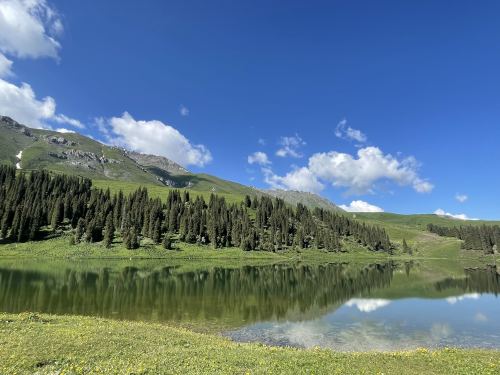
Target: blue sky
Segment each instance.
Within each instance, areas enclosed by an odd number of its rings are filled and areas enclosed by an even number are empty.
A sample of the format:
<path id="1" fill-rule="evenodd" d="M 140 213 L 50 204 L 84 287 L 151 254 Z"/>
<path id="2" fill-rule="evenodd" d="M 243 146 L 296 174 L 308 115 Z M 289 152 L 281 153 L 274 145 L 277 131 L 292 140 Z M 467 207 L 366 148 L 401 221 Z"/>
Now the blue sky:
<path id="1" fill-rule="evenodd" d="M 0 111 L 33 126 L 75 130 L 104 141 L 170 157 L 196 172 L 204 172 L 258 187 L 276 187 L 311 190 L 352 209 L 377 206 L 391 213 L 430 213 L 438 209 L 472 218 L 500 219 L 498 188 L 500 97 L 500 3 L 493 1 L 474 2 L 328 1 L 147 1 L 30 1 L 0 0 Z M 456 195 L 468 197 L 460 203 Z"/>

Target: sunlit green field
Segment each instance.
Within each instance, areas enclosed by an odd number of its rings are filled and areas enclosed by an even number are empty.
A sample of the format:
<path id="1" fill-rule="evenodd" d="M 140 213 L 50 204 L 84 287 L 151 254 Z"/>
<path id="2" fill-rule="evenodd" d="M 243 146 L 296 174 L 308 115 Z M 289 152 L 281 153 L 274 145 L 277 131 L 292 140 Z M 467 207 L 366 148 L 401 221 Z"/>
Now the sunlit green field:
<path id="1" fill-rule="evenodd" d="M 12 243 L 0 244 L 0 258 L 25 259 L 39 258 L 54 259 L 125 259 L 133 260 L 148 259 L 182 260 L 190 263 L 197 260 L 201 265 L 205 261 L 222 266 L 226 266 L 232 262 L 255 264 L 257 260 L 262 263 L 291 262 L 299 261 L 312 263 L 363 260 L 385 261 L 390 260 L 428 260 L 437 259 L 462 260 L 469 263 L 473 261 L 482 262 L 494 261 L 499 255 L 485 255 L 480 251 L 466 251 L 460 249 L 460 241 L 453 239 L 439 237 L 432 235 L 413 245 L 416 251 L 411 255 L 403 253 L 400 249 L 396 249 L 393 255 L 383 252 L 370 251 L 354 243 L 344 242 L 343 246 L 344 252 L 329 252 L 312 248 L 299 250 L 290 249 L 277 252 L 259 251 L 244 251 L 239 248 L 225 248 L 215 249 L 209 246 L 202 246 L 180 242 L 174 244 L 175 250 L 166 250 L 160 245 L 156 245 L 146 238 L 141 241 L 141 247 L 134 250 L 125 249 L 119 236 L 115 239 L 111 248 L 107 248 L 101 243 L 92 243 L 82 242 L 75 245 L 69 245 L 71 235 L 64 235 L 46 240 L 21 243 Z"/>
<path id="2" fill-rule="evenodd" d="M 159 198 L 165 201 L 170 190 L 188 191 L 193 197 L 198 196 L 202 196 L 207 203 L 210 199 L 210 195 L 215 193 L 219 196 L 224 197 L 228 203 L 238 203 L 244 200 L 245 194 L 236 192 L 227 193 L 223 191 L 212 192 L 207 186 L 203 185 L 194 189 L 176 189 L 164 186 L 153 184 L 140 184 L 132 182 L 105 180 L 93 180 L 93 186 L 105 190 L 109 188 L 112 193 L 116 193 L 121 190 L 126 196 L 141 187 L 146 187 L 148 190 L 149 196 L 153 198 Z"/>

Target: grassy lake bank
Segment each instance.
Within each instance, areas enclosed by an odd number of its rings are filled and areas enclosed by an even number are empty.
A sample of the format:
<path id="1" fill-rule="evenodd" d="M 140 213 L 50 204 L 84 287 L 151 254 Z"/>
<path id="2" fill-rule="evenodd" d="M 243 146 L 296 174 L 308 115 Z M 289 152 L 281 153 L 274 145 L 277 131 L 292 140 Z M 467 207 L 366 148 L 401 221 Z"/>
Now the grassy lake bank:
<path id="1" fill-rule="evenodd" d="M 392 352 L 344 353 L 323 349 L 303 349 L 271 347 L 265 345 L 236 343 L 216 335 L 209 335 L 161 324 L 121 321 L 75 316 L 61 316 L 26 314 L 0 314 L 0 327 L 2 342 L 0 349 L 0 373 L 77 374 L 105 373 L 110 374 L 146 374 L 177 373 L 190 374 L 213 373 L 225 374 L 250 373 L 307 373 L 326 374 L 339 373 L 360 374 L 364 373 L 405 374 L 469 374 L 474 373 L 497 374 L 500 369 L 500 355 L 499 351 L 447 349 L 435 350 L 420 349 L 411 351 Z"/>
<path id="2" fill-rule="evenodd" d="M 397 260 L 422 260 L 443 259 L 466 260 L 484 262 L 499 260 L 500 255 L 485 255 L 480 251 L 465 251 L 460 249 L 460 244 L 458 240 L 429 235 L 418 242 L 418 246 L 411 256 L 397 249 L 392 255 L 385 252 L 375 252 L 351 243 L 344 244 L 345 252 L 329 252 L 317 249 L 285 250 L 276 252 L 260 251 L 244 251 L 239 248 L 228 248 L 214 249 L 208 246 L 201 246 L 184 243 L 175 243 L 175 250 L 166 250 L 160 245 L 156 245 L 147 239 L 141 243 L 141 247 L 134 250 L 127 250 L 119 239 L 114 241 L 112 248 L 108 249 L 100 243 L 90 243 L 84 242 L 73 245 L 69 244 L 70 235 L 64 235 L 47 240 L 19 243 L 6 243 L 0 244 L 0 258 L 14 258 L 107 259 L 125 259 L 136 260 L 141 259 L 196 260 L 221 261 L 225 266 L 226 261 L 275 262 L 306 261 L 305 262 L 368 260 L 380 261 Z"/>

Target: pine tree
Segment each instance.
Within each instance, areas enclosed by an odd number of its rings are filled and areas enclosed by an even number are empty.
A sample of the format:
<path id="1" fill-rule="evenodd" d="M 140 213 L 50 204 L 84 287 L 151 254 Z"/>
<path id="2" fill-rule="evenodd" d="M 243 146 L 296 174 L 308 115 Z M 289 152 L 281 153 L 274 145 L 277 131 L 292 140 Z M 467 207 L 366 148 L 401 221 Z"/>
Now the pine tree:
<path id="1" fill-rule="evenodd" d="M 84 224 L 85 222 L 83 218 L 79 218 L 77 224 L 75 232 L 75 242 L 78 243 L 80 242 L 85 230 L 84 228 Z"/>
<path id="2" fill-rule="evenodd" d="M 105 230 L 104 243 L 106 248 L 111 248 L 112 243 L 114 238 L 114 234 L 115 230 L 113 222 L 113 215 L 111 211 L 107 216 L 106 221 Z"/>
<path id="3" fill-rule="evenodd" d="M 172 244 L 172 240 L 169 234 L 167 233 L 165 233 L 162 243 L 163 248 L 167 250 L 171 250 L 173 249 Z"/>
<path id="4" fill-rule="evenodd" d="M 57 227 L 61 223 L 63 214 L 63 210 L 64 210 L 62 202 L 60 196 L 56 201 L 53 207 L 51 218 L 51 226 L 53 231 L 56 231 Z"/>
<path id="5" fill-rule="evenodd" d="M 125 245 L 127 249 L 136 249 L 140 246 L 140 242 L 138 236 L 138 232 L 135 226 L 131 226 L 127 231 L 127 234 L 125 239 L 124 240 Z"/>
<path id="6" fill-rule="evenodd" d="M 154 224 L 152 239 L 155 244 L 159 244 L 161 240 L 161 223 L 159 218 L 157 218 Z"/>

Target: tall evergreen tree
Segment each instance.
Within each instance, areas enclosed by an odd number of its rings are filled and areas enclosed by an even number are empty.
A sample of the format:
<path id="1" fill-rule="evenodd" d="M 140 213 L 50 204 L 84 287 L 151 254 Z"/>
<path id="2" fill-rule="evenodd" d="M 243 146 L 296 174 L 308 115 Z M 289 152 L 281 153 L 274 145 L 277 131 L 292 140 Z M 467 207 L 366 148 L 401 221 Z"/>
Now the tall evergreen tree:
<path id="1" fill-rule="evenodd" d="M 111 212 L 107 214 L 105 229 L 104 243 L 106 248 L 111 248 L 112 242 L 113 242 L 115 229 L 113 221 L 113 213 Z"/>

